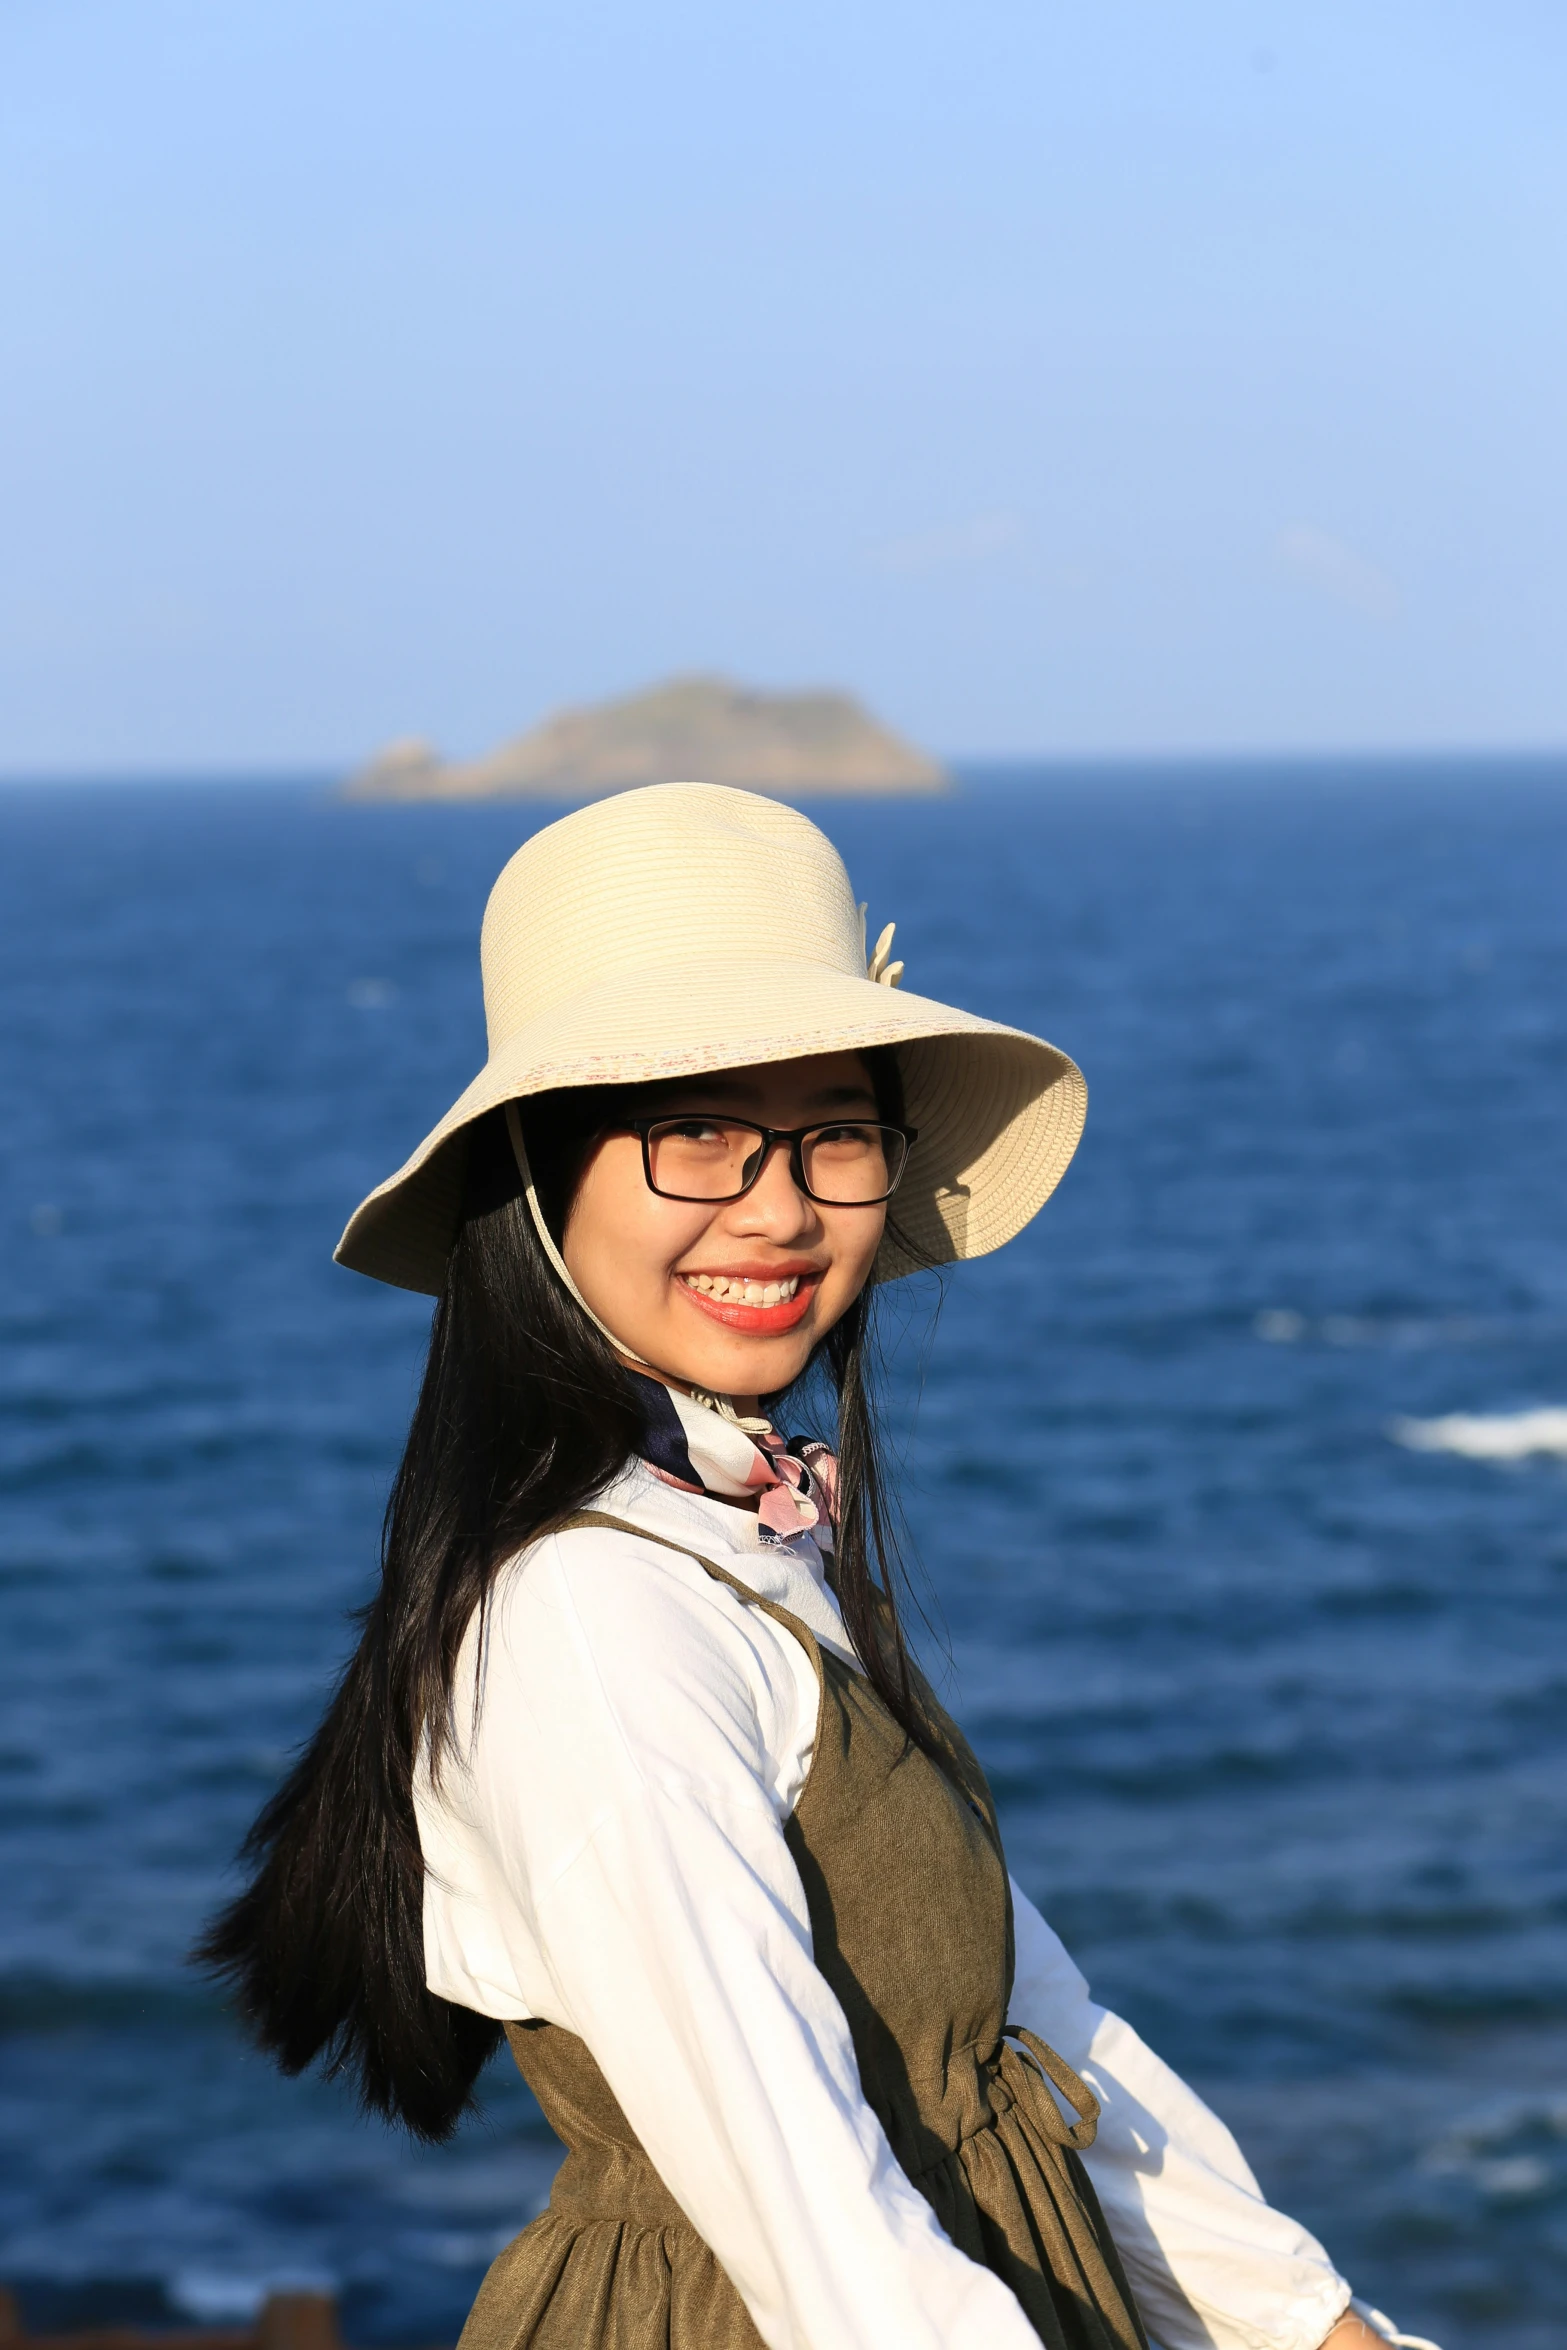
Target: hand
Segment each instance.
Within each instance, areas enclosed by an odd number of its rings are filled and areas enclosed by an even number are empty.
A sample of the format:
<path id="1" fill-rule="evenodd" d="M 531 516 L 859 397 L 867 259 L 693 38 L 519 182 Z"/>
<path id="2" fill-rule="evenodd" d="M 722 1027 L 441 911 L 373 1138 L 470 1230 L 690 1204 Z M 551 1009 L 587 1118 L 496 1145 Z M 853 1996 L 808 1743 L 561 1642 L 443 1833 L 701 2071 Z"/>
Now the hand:
<path id="1" fill-rule="evenodd" d="M 1388 2350 L 1386 2339 L 1351 2311 L 1347 2311 L 1324 2340 L 1320 2350 Z"/>

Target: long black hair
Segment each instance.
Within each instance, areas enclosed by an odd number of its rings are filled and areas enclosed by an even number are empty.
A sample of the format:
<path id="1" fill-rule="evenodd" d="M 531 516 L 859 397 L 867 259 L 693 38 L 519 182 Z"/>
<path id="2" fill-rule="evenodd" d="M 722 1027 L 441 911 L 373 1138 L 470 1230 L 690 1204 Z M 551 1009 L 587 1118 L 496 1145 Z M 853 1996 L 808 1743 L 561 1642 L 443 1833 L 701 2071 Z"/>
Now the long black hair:
<path id="1" fill-rule="evenodd" d="M 206 1929 L 194 1957 L 226 1980 L 249 2033 L 291 2075 L 316 2062 L 353 2082 L 363 2103 L 431 2141 L 451 2134 L 500 2035 L 500 2024 L 435 1995 L 426 1987 L 422 1923 L 424 1871 L 412 1796 L 416 1759 L 427 1734 L 438 1758 L 451 1730 L 454 1675 L 463 1638 L 506 1559 L 589 1502 L 637 1449 L 643 1425 L 631 1376 L 560 1285 L 533 1228 L 501 1111 L 469 1128 L 463 1213 L 433 1321 L 424 1377 L 384 1519 L 380 1587 L 362 1615 L 359 1642 L 316 1732 L 241 1847 L 250 1882 Z M 913 1740 L 929 1743 L 896 1605 L 900 1566 L 880 1463 L 869 1291 L 842 1316 L 812 1359 L 835 1393 L 841 1505 L 833 1576 L 846 1628 L 874 1687 Z M 528 1149 L 545 1218 L 558 1238 L 588 1142 L 626 1108 L 627 1089 L 593 1088 L 540 1096 L 525 1109 Z M 902 1118 L 901 1082 L 890 1048 L 867 1054 L 882 1116 Z"/>

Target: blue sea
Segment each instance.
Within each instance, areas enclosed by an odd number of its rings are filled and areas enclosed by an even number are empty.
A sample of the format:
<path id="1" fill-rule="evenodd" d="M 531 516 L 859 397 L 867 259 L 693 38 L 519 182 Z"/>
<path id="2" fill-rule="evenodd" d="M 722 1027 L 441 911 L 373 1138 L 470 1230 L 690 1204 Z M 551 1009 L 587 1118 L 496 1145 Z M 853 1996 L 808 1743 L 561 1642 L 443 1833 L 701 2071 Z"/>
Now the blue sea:
<path id="1" fill-rule="evenodd" d="M 910 984 L 1056 1038 L 1086 1067 L 1092 1110 L 1080 1158 L 1038 1224 L 999 1256 L 892 1299 L 889 1384 L 930 1627 L 924 1647 L 994 1776 L 1014 1867 L 1096 1985 L 1232 2122 L 1269 2192 L 1318 2231 L 1361 2292 L 1449 2350 L 1558 2350 L 1567 2335 L 1567 763 L 975 773 L 952 800 L 825 807 L 875 929 L 894 918 Z M 272 2282 L 329 2282 L 358 2343 L 450 2342 L 489 2257 L 546 2196 L 556 2149 L 517 2080 L 496 2066 L 479 2115 L 448 2149 L 416 2150 L 319 2082 L 285 2083 L 248 2051 L 184 1956 L 251 1817 L 316 1717 L 373 1577 L 379 1517 L 413 1393 L 429 1308 L 331 1265 L 347 1212 L 409 1150 L 483 1058 L 476 933 L 487 887 L 537 810 L 344 806 L 321 787 L 15 787 L 0 795 L 0 1676 L 0 2267 L 34 2324 L 239 2317 Z"/>

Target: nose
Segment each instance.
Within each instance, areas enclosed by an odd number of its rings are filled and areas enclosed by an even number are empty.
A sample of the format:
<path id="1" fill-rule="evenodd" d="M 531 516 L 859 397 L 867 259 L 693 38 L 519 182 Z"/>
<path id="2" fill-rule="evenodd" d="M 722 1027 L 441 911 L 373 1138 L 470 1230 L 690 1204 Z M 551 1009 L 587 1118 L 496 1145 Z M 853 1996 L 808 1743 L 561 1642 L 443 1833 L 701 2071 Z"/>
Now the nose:
<path id="1" fill-rule="evenodd" d="M 763 1168 L 750 1189 L 730 1209 L 730 1227 L 734 1234 L 764 1237 L 782 1245 L 816 1234 L 820 1227 L 814 1204 L 795 1182 L 789 1143 L 781 1141 L 771 1144 Z"/>

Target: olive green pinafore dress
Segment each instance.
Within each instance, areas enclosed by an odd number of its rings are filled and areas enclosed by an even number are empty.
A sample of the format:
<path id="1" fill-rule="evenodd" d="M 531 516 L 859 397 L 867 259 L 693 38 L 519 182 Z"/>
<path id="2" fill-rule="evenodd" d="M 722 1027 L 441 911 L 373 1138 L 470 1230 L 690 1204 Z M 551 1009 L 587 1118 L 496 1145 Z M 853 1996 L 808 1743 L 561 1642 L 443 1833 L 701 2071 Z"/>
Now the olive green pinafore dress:
<path id="1" fill-rule="evenodd" d="M 820 1686 L 820 1719 L 811 1768 L 785 1835 L 806 1892 L 816 1964 L 843 2005 L 865 2094 L 903 2168 L 956 2246 L 1005 2281 L 1050 2350 L 1148 2350 L 1124 2272 L 1077 2149 L 1092 2142 L 1099 2108 L 1086 2087 L 1050 2048 L 1006 2020 L 1015 1957 L 1009 1884 L 989 1788 L 971 1750 L 927 1689 L 923 1698 L 946 1770 L 909 1741 L 865 1678 L 816 1642 L 804 1623 L 685 1546 L 668 1542 L 785 1626 L 810 1655 Z M 736 2288 L 663 2185 L 583 2041 L 558 2026 L 533 2021 L 506 2028 L 514 2058 L 567 2151 L 546 2210 L 499 2255 L 484 2279 L 458 2350 L 763 2350 Z M 642 1541 L 662 1539 L 600 1512 L 582 1512 L 570 1525 L 619 1526 Z M 1069 2129 L 1044 2079 L 1047 2072 L 1080 2119 Z"/>

